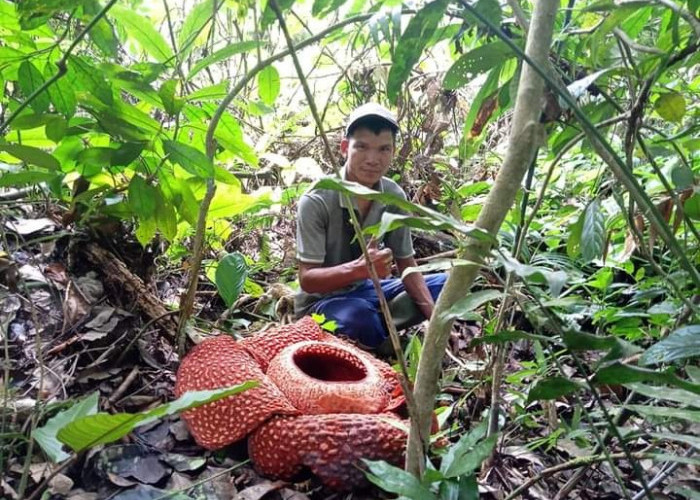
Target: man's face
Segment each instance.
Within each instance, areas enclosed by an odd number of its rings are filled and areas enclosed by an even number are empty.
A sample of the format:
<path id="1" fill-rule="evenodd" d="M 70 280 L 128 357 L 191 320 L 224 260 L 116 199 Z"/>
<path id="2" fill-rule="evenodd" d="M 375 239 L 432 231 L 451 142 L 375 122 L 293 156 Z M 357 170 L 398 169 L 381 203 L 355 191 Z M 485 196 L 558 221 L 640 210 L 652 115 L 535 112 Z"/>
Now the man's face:
<path id="1" fill-rule="evenodd" d="M 347 162 L 346 172 L 348 180 L 357 182 L 367 187 L 373 187 L 388 170 L 393 158 L 394 148 L 393 133 L 389 130 L 382 130 L 378 135 L 366 128 L 357 128 L 350 137 L 344 138 L 341 143 L 341 151 Z"/>

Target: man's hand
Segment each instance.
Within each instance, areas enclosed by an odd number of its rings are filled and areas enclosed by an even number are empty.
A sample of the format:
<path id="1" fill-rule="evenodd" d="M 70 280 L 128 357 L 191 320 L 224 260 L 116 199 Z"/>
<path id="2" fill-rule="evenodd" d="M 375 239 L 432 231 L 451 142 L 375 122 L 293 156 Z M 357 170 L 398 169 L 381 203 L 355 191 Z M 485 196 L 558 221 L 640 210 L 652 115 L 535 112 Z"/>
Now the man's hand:
<path id="1" fill-rule="evenodd" d="M 388 248 L 380 249 L 379 250 L 377 242 L 373 237 L 367 245 L 367 252 L 369 260 L 373 263 L 379 278 L 385 278 L 392 275 L 393 255 L 392 250 Z M 358 262 L 368 266 L 368 265 L 363 254 L 357 260 Z M 367 267 L 367 278 L 371 276 L 369 269 Z"/>

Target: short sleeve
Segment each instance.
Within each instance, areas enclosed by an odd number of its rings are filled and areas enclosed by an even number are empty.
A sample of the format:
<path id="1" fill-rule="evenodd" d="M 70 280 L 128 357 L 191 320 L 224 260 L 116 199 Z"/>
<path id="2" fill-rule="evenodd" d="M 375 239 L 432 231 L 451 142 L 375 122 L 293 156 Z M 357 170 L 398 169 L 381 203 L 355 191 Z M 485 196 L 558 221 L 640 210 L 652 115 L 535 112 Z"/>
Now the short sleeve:
<path id="1" fill-rule="evenodd" d="M 326 254 L 326 233 L 328 222 L 328 214 L 323 201 L 307 193 L 300 198 L 297 209 L 297 226 L 296 235 L 297 251 L 296 255 L 299 262 L 321 264 L 324 262 Z"/>

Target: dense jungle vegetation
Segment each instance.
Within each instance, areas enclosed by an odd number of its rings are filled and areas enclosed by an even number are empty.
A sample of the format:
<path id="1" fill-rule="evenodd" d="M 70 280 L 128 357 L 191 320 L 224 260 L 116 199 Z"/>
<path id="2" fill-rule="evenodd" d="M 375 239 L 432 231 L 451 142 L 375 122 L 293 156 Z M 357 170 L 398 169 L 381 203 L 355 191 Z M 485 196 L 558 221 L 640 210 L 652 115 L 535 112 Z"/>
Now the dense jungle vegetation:
<path id="1" fill-rule="evenodd" d="M 0 495 L 4 498 L 407 498 L 411 499 L 536 498 L 700 498 L 700 365 L 700 0 L 440 0 L 404 3 L 399 0 L 16 0 L 0 0 L 0 331 L 1 338 Z M 247 462 L 244 447 L 212 454 L 194 446 L 177 412 L 232 392 L 198 393 L 173 401 L 174 374 L 183 353 L 202 338 L 219 333 L 241 336 L 290 318 L 290 297 L 296 288 L 294 224 L 296 201 L 306 188 L 342 163 L 338 148 L 346 116 L 357 104 L 378 101 L 396 112 L 402 127 L 391 175 L 409 194 L 408 215 L 382 221 L 379 233 L 404 224 L 413 227 L 420 272 L 450 269 L 450 278 L 430 323 L 404 333 L 391 360 L 416 385 L 406 471 L 375 461 L 366 464 L 373 489 L 341 496 L 311 481 L 289 484 L 259 478 Z M 430 443 L 423 443 L 415 429 L 427 429 L 435 407 L 441 427 Z M 368 194 L 356 186 L 327 180 L 327 186 L 355 196 Z"/>

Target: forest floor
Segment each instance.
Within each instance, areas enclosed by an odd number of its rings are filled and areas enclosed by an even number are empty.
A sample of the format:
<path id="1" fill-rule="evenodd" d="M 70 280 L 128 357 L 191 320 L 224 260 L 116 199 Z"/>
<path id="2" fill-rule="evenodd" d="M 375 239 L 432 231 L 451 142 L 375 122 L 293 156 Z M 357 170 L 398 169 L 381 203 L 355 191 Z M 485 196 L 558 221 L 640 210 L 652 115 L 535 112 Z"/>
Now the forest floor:
<path id="1" fill-rule="evenodd" d="M 201 498 L 252 500 L 281 498 L 294 499 L 389 498 L 376 488 L 344 495 L 327 491 L 312 478 L 293 484 L 261 478 L 248 462 L 245 442 L 211 453 L 195 445 L 182 421 L 176 416 L 141 427 L 120 442 L 92 449 L 58 465 L 50 463 L 40 449 L 27 440 L 30 430 L 77 399 L 98 391 L 102 412 L 140 412 L 171 400 L 178 362 L 173 311 L 187 283 L 187 270 L 160 254 L 158 243 L 144 249 L 131 238 L 132 230 L 115 221 L 96 221 L 90 230 L 66 229 L 59 209 L 47 202 L 5 202 L 2 211 L 5 255 L 0 254 L 0 328 L 3 334 L 3 399 L 0 498 L 19 498 L 25 476 L 24 498 L 110 499 Z M 611 499 L 625 497 L 608 464 L 593 465 L 562 494 L 562 488 L 582 467 L 575 464 L 549 476 L 547 468 L 591 454 L 567 425 L 580 417 L 573 402 L 563 399 L 544 407 L 536 403 L 523 409 L 522 382 L 536 355 L 530 342 L 517 342 L 507 358 L 505 388 L 505 425 L 494 461 L 482 469 L 479 485 L 482 498 L 500 499 L 531 478 L 542 477 L 526 491 L 524 498 L 551 499 L 556 498 Z M 480 333 L 478 325 L 460 328 L 445 359 L 441 404 L 452 408 L 445 427 L 453 430 L 446 435 L 453 442 L 483 417 L 491 399 L 485 353 L 468 345 Z M 223 322 L 219 321 L 226 309 L 209 280 L 201 279 L 196 303 L 197 319 L 188 334 L 198 340 L 221 330 L 244 336 L 277 322 L 270 297 L 250 298 Z M 291 221 L 264 229 L 273 242 L 271 254 L 277 264 L 252 277 L 267 287 L 277 281 L 281 270 L 290 267 Z M 674 486 L 698 487 L 698 475 L 695 466 L 683 466 L 673 472 Z M 625 458 L 616 460 L 631 497 L 642 489 Z M 647 478 L 657 476 L 664 463 L 641 460 Z M 603 400 L 617 403 L 626 396 L 622 387 L 603 392 Z M 676 498 L 669 489 L 660 489 L 657 498 Z M 593 401 L 583 401 L 587 410 L 598 411 Z M 46 405 L 40 418 L 35 410 L 39 401 Z M 573 366 L 566 366 L 572 376 L 577 372 Z M 421 326 L 408 333 L 420 334 Z M 641 444 L 632 451 L 645 450 Z"/>

